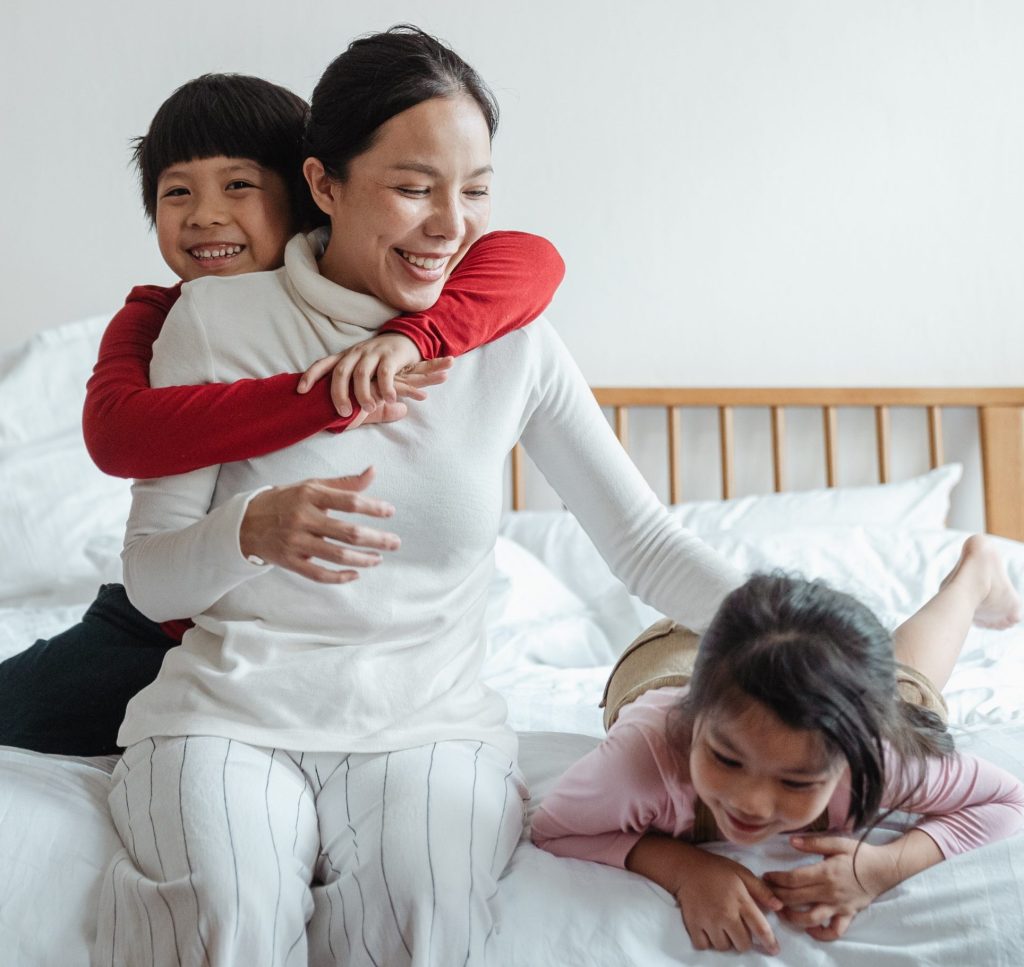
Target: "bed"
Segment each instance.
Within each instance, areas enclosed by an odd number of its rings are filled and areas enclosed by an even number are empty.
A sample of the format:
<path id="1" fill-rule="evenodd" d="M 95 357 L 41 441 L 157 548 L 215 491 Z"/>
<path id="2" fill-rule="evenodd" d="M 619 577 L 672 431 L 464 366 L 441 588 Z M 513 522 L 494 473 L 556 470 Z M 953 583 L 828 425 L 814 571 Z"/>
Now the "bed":
<path id="1" fill-rule="evenodd" d="M 676 515 L 746 572 L 778 566 L 827 579 L 862 598 L 892 625 L 928 598 L 955 559 L 965 533 L 947 525 L 951 499 L 966 466 L 981 490 L 973 512 L 997 538 L 1018 589 L 1024 583 L 1024 389 L 874 390 L 595 390 L 621 439 L 644 454 L 665 453 L 664 467 L 653 474 Z M 39 334 L 24 346 L 0 355 L 0 521 L 4 534 L 0 564 L 0 659 L 75 622 L 99 583 L 118 579 L 121 532 L 129 500 L 127 483 L 102 476 L 89 462 L 78 426 L 82 393 L 105 319 L 99 316 Z M 617 583 L 573 518 L 556 507 L 528 510 L 533 482 L 527 459 L 517 451 L 510 460 L 509 511 L 504 515 L 488 612 L 487 680 L 507 698 L 535 808 L 564 768 L 595 745 L 602 732 L 598 702 L 610 665 L 635 634 L 658 616 Z M 21 967 L 88 964 L 99 879 L 118 841 L 104 803 L 113 758 L 62 758 L 0 747 L 0 964 Z M 671 896 L 627 872 L 553 857 L 534 848 L 524 835 L 502 882 L 495 960 L 501 965 L 768 964 L 760 954 L 726 955 L 692 950 Z M 1024 837 L 1016 837 L 935 867 L 879 899 L 838 943 L 822 944 L 780 925 L 781 964 L 1019 965 L 1024 962 Z M 959 743 L 1024 778 L 1024 625 L 1004 631 L 973 630 L 946 692 Z M 841 478 L 847 408 L 862 414 L 874 482 L 847 485 Z M 767 495 L 740 495 L 751 450 L 743 431 L 755 410 L 765 445 Z M 742 856 L 755 871 L 796 863 L 800 859 L 779 839 Z M 719 491 L 712 500 L 685 501 L 684 485 L 695 463 L 712 465 Z M 821 463 L 825 486 L 788 492 L 809 452 Z M 923 443 L 905 446 L 901 434 L 908 420 L 920 426 Z M 925 466 L 904 475 L 905 454 L 918 446 Z M 706 425 L 699 433 L 688 423 L 690 408 L 699 410 Z M 967 433 L 951 444 L 942 419 Z M 688 441 L 705 447 L 697 458 L 686 457 Z M 661 443 L 646 439 L 661 424 Z M 728 845 L 710 847 L 738 857 Z"/>

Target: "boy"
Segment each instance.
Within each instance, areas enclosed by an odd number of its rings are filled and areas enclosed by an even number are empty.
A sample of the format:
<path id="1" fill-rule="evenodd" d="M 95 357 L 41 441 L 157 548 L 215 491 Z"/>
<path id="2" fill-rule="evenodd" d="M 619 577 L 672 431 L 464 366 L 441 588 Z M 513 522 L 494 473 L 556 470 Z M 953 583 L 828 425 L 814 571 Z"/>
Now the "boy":
<path id="1" fill-rule="evenodd" d="M 283 374 L 264 380 L 151 389 L 147 379 L 152 346 L 181 287 L 137 286 L 105 332 L 86 401 L 82 424 L 89 452 L 102 470 L 120 476 L 159 477 L 254 457 L 292 444 L 324 429 L 339 433 L 366 420 L 395 419 L 405 411 L 398 396 L 422 400 L 424 387 L 440 382 L 449 363 L 438 357 L 457 355 L 531 321 L 546 307 L 565 271 L 558 253 L 543 239 L 517 233 L 492 233 L 479 241 L 453 273 L 437 303 L 428 311 L 389 320 L 382 334 L 312 368 L 306 376 Z M 288 90 L 252 76 L 209 74 L 186 83 L 163 104 L 134 150 L 145 207 L 167 265 L 186 283 L 206 276 L 278 269 L 289 235 L 311 223 L 311 207 L 299 179 L 307 104 Z M 156 625 L 131 606 L 121 585 L 105 585 L 78 625 L 0 664 L 0 743 L 59 754 L 98 755 L 118 752 L 115 736 L 129 698 L 155 678 L 166 651 L 180 641 L 188 620 Z M 388 516 L 388 506 L 359 495 L 371 478 L 364 475 L 323 481 L 315 509 L 322 532 L 329 508 Z M 338 572 L 314 567 L 310 548 L 277 548 L 270 532 L 264 559 L 315 580 L 337 580 Z M 361 526 L 364 567 L 381 559 L 374 551 L 396 546 L 392 534 Z M 313 383 L 329 366 L 334 379 Z M 349 404 L 350 375 L 359 407 Z"/>

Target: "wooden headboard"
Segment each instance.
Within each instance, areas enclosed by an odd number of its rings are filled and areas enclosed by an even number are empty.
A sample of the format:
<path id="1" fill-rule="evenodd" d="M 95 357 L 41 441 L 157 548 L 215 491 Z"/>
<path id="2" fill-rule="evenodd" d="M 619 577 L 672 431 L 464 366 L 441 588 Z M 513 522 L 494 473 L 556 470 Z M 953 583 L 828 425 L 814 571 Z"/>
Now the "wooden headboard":
<path id="1" fill-rule="evenodd" d="M 934 468 L 944 463 L 943 408 L 968 408 L 976 410 L 982 470 L 986 530 L 996 534 L 1024 541 L 1024 388 L 957 388 L 595 388 L 593 392 L 600 405 L 611 410 L 614 429 L 621 442 L 629 449 L 629 410 L 639 407 L 661 409 L 665 414 L 666 444 L 670 503 L 682 500 L 680 461 L 680 411 L 687 408 L 715 408 L 718 412 L 720 445 L 721 497 L 734 497 L 734 411 L 739 408 L 764 409 L 770 422 L 773 490 L 786 490 L 785 434 L 787 409 L 810 408 L 821 410 L 826 485 L 837 486 L 838 411 L 843 408 L 868 408 L 874 411 L 876 458 L 879 482 L 890 482 L 891 449 L 890 408 L 918 408 L 924 411 L 930 466 Z M 512 454 L 512 509 L 524 509 L 523 455 L 520 445 Z"/>

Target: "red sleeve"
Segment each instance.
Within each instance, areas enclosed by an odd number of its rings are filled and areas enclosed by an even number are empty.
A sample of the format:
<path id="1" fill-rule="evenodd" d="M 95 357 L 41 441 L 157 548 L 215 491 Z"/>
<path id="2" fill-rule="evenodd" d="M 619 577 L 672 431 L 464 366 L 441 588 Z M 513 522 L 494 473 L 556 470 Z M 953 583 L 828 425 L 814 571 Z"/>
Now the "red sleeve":
<path id="1" fill-rule="evenodd" d="M 296 392 L 300 374 L 281 374 L 261 380 L 242 380 L 234 383 L 151 388 L 148 381 L 153 344 L 180 291 L 180 285 L 168 289 L 149 285 L 134 288 L 104 334 L 94 372 L 88 383 L 83 419 L 84 440 L 94 461 L 103 472 L 120 477 L 152 478 L 189 472 L 201 467 L 253 458 L 291 445 L 326 428 L 340 433 L 360 410 L 354 403 L 352 417 L 339 418 L 330 399 L 330 380 L 323 379 L 305 396 Z M 425 359 L 463 353 L 531 322 L 548 305 L 564 274 L 564 264 L 556 249 L 544 238 L 516 232 L 495 232 L 481 238 L 469 251 L 430 310 L 390 320 L 382 329 L 409 336 Z"/>
<path id="2" fill-rule="evenodd" d="M 436 303 L 427 311 L 397 317 L 384 325 L 381 329 L 404 334 L 415 343 L 424 359 L 432 359 L 447 355 L 459 355 L 496 339 L 531 322 L 547 307 L 564 276 L 565 265 L 556 248 L 544 238 L 520 232 L 491 232 L 476 242 L 453 272 Z"/>
<path id="3" fill-rule="evenodd" d="M 83 417 L 83 432 L 90 455 L 101 470 L 114 476 L 148 478 L 178 474 L 206 466 L 251 458 L 289 446 L 325 428 L 342 429 L 352 420 L 339 418 L 329 397 L 330 380 L 322 380 L 306 395 L 297 394 L 298 374 L 282 374 L 262 380 L 244 380 L 229 384 L 151 388 L 148 380 L 153 345 L 166 317 L 180 293 L 180 285 L 169 289 L 153 286 L 135 287 L 106 329 L 100 347 L 98 360 L 88 384 Z"/>

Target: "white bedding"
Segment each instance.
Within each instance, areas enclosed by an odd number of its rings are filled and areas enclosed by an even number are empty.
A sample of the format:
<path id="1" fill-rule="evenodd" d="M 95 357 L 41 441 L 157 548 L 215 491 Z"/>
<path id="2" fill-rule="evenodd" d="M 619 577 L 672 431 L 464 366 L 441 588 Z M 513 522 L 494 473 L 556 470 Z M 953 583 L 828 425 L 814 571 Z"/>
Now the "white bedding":
<path id="1" fill-rule="evenodd" d="M 587 965 L 736 964 L 955 965 L 1024 964 L 1024 836 L 943 863 L 884 896 L 855 921 L 846 939 L 826 945 L 778 925 L 782 956 L 778 958 L 693 952 L 671 898 L 648 882 L 620 870 L 552 857 L 523 839 L 501 884 L 497 962 L 504 965 Z M 115 579 L 126 486 L 103 477 L 87 464 L 75 427 L 99 324 L 93 321 L 59 330 L 0 360 L 0 538 L 0 659 L 75 621 L 101 581 Z M 497 552 L 489 621 L 488 681 L 508 698 L 512 723 L 521 733 L 521 763 L 536 804 L 566 766 L 594 746 L 602 730 L 597 702 L 610 666 L 623 646 L 656 615 L 624 593 L 570 517 L 554 514 L 520 514 L 507 517 Z M 955 471 L 946 471 L 887 493 L 884 488 L 750 507 L 681 509 L 689 523 L 745 570 L 779 566 L 827 579 L 860 596 L 892 625 L 915 610 L 952 566 L 964 535 L 940 528 Z M 105 790 L 112 759 L 59 758 L 0 748 L 0 967 L 71 967 L 88 964 L 98 880 L 117 841 L 106 812 Z M 1024 777 L 1024 625 L 1004 632 L 973 630 L 946 693 L 960 741 Z M 781 839 L 740 854 L 728 846 L 715 847 L 759 870 L 799 859 Z M 24 404 L 28 387 L 48 380 L 56 370 L 65 389 L 29 413 Z M 1024 545 L 1001 541 L 1015 583 L 1024 590 Z M 53 471 L 69 453 L 73 475 Z M 26 516 L 41 523 L 42 533 L 24 525 Z"/>

